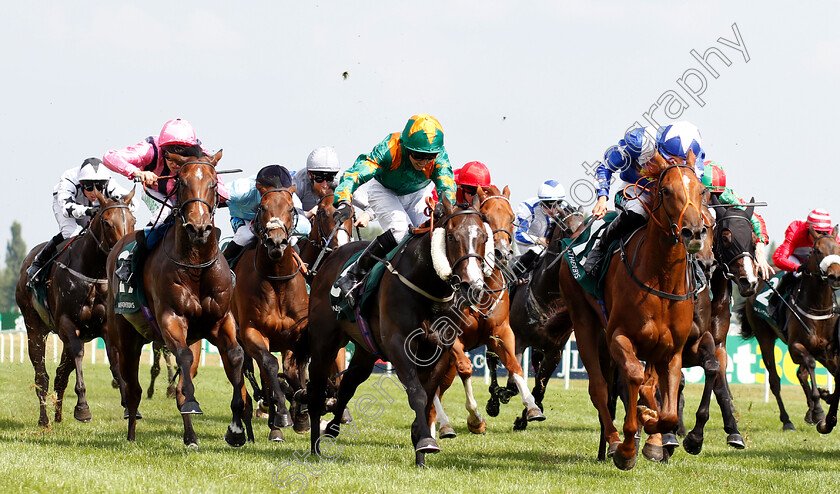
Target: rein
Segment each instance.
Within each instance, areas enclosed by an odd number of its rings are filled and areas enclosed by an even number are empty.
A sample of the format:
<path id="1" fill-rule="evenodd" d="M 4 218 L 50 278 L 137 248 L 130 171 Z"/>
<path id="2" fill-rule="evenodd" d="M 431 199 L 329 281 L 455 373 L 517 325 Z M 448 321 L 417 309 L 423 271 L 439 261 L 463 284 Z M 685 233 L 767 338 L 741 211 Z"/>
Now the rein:
<path id="1" fill-rule="evenodd" d="M 129 209 L 129 206 L 124 204 L 116 204 L 105 207 L 98 212 L 99 220 L 99 235 L 95 235 L 92 228 L 88 228 L 87 231 L 93 238 L 96 243 L 98 248 L 107 256 L 113 248 L 111 245 L 108 249 L 103 248 L 104 238 L 104 230 L 102 227 L 102 216 L 104 212 L 113 209 Z"/>
<path id="2" fill-rule="evenodd" d="M 639 252 L 641 245 L 645 239 L 643 238 L 636 246 L 632 261 L 628 264 L 625 249 L 626 243 L 620 239 L 619 244 L 622 263 L 624 264 L 632 280 L 640 286 L 645 291 L 658 297 L 676 301 L 684 301 L 696 296 L 706 288 L 706 284 L 696 287 L 692 292 L 691 285 L 696 286 L 696 281 L 692 275 L 692 261 L 687 255 L 686 262 L 686 283 L 689 291 L 683 295 L 666 292 L 650 287 L 638 278 L 633 271 L 632 266 L 635 265 L 637 256 Z"/>
<path id="3" fill-rule="evenodd" d="M 337 232 L 342 230 L 346 232 L 352 240 L 352 232 L 348 231 L 342 224 L 336 224 L 325 239 L 322 221 L 322 217 L 326 215 L 321 208 L 324 199 L 328 197 L 334 197 L 336 193 L 331 193 L 325 195 L 318 200 L 318 209 L 316 213 L 316 221 L 318 240 L 322 244 L 313 244 L 320 249 L 319 254 L 313 264 L 308 270 L 314 275 L 325 256 L 334 249 L 328 246 Z"/>

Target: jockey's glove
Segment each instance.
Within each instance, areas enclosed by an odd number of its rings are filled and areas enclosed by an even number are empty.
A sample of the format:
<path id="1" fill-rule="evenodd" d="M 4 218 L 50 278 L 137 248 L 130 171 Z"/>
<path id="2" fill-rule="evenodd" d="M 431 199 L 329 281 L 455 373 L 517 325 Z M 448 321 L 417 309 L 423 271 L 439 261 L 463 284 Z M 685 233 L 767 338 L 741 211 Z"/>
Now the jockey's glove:
<path id="1" fill-rule="evenodd" d="M 340 225 L 352 217 L 352 210 L 350 204 L 345 201 L 341 201 L 336 210 L 333 214 L 333 218 L 336 225 Z"/>
<path id="2" fill-rule="evenodd" d="M 68 217 L 72 217 L 76 219 L 81 219 L 87 215 L 92 216 L 96 213 L 88 214 L 88 211 L 94 209 L 90 207 L 77 204 L 69 204 L 66 208 L 66 212 Z"/>

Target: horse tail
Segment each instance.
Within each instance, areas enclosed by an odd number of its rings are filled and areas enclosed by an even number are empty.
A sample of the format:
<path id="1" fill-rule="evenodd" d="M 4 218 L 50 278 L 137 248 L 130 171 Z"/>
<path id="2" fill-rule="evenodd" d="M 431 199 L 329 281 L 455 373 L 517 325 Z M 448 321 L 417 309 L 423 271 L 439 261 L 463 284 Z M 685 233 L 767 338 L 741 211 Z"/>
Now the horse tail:
<path id="1" fill-rule="evenodd" d="M 747 309 L 745 304 L 741 309 L 738 310 L 737 315 L 740 321 L 740 335 L 742 339 L 747 340 L 755 338 L 754 330 L 746 316 Z"/>

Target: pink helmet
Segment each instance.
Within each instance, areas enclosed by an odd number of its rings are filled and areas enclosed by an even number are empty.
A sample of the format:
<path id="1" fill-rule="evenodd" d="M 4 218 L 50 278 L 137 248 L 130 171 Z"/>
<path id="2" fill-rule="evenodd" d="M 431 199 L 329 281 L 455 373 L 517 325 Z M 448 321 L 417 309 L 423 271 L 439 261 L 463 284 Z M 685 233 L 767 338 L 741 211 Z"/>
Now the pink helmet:
<path id="1" fill-rule="evenodd" d="M 816 231 L 823 233 L 830 233 L 832 230 L 832 223 L 831 218 L 828 212 L 822 209 L 814 209 L 809 214 L 807 218 L 808 225 Z"/>
<path id="2" fill-rule="evenodd" d="M 161 130 L 158 142 L 158 146 L 171 145 L 178 145 L 193 146 L 199 144 L 195 132 L 192 126 L 188 121 L 180 119 L 173 119 L 166 122 Z"/>

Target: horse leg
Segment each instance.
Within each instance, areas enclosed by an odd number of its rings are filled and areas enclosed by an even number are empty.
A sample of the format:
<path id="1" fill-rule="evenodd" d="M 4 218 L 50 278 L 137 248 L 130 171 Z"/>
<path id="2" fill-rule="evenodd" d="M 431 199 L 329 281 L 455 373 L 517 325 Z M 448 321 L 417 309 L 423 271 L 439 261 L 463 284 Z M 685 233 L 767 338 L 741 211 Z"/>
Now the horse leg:
<path id="1" fill-rule="evenodd" d="M 153 397 L 154 389 L 154 384 L 161 370 L 160 361 L 162 350 L 158 342 L 153 342 L 153 364 L 150 371 L 150 382 L 149 386 L 147 390 L 147 398 L 150 399 Z"/>
<path id="2" fill-rule="evenodd" d="M 283 371 L 287 378 L 289 389 L 285 397 L 291 403 L 291 409 L 290 411 L 293 423 L 293 428 L 296 433 L 303 434 L 310 430 L 310 424 L 308 415 L 303 407 L 302 400 L 302 396 L 306 378 L 305 369 L 306 363 L 299 362 L 292 350 L 288 350 L 283 353 Z M 282 401 L 284 398 L 282 395 L 278 398 Z M 342 417 L 344 418 L 344 411 L 342 411 Z"/>
<path id="3" fill-rule="evenodd" d="M 677 430 L 677 434 L 681 437 L 685 437 L 687 433 L 684 421 L 684 415 L 683 415 L 685 403 L 684 393 L 685 385 L 685 380 L 684 375 L 681 379 L 679 390 L 679 397 L 678 408 L 679 424 Z"/>
<path id="4" fill-rule="evenodd" d="M 430 419 L 429 424 L 432 429 L 432 437 L 435 437 L 434 427 L 437 425 L 439 430 L 438 435 L 439 438 L 453 438 L 457 436 L 442 405 L 441 400 L 442 396 L 451 386 L 458 372 L 457 357 L 452 349 L 448 355 L 449 363 L 445 374 L 434 397 L 434 406 L 430 412 Z"/>
<path id="5" fill-rule="evenodd" d="M 73 369 L 68 370 L 68 372 L 76 371 L 76 381 L 75 392 L 77 396 L 77 403 L 74 409 L 74 418 L 81 422 L 89 422 L 91 419 L 91 413 L 86 400 L 86 389 L 83 376 L 82 366 L 84 354 L 84 348 L 83 343 L 79 338 L 75 324 L 67 316 L 61 316 L 57 323 L 59 334 L 64 335 L 65 351 L 72 360 L 74 365 Z M 63 390 L 59 399 L 63 398 Z"/>
<path id="6" fill-rule="evenodd" d="M 724 431 L 728 434 L 727 439 L 727 443 L 732 447 L 738 449 L 745 449 L 745 444 L 743 438 L 738 429 L 735 409 L 731 392 L 726 379 L 726 368 L 728 357 L 725 345 L 717 345 L 715 352 L 719 365 L 719 371 L 714 391 L 716 399 L 720 408 L 724 425 Z"/>
<path id="7" fill-rule="evenodd" d="M 816 360 L 800 342 L 789 345 L 789 349 L 793 362 L 799 364 L 799 367 L 796 374 L 807 400 L 808 408 L 805 417 L 806 424 L 810 425 L 814 425 L 825 419 L 825 413 L 821 406 L 818 386 L 816 385 L 815 374 Z"/>
<path id="8" fill-rule="evenodd" d="M 611 399 L 605 374 L 606 369 L 601 367 L 603 361 L 605 367 L 609 367 L 610 357 L 606 351 L 606 344 L 600 322 L 594 316 L 582 314 L 589 324 L 576 326 L 574 330 L 578 347 L 579 355 L 587 371 L 589 377 L 588 392 L 590 396 L 590 400 L 598 412 L 600 422 L 602 430 L 602 440 L 608 445 L 607 456 L 613 456 L 620 443 L 620 437 L 613 421 L 615 414 L 615 398 Z M 614 374 L 618 371 L 614 370 L 609 373 Z M 617 381 L 614 377 L 610 382 Z"/>
<path id="9" fill-rule="evenodd" d="M 451 354 L 455 360 L 455 369 L 461 380 L 464 387 L 466 400 L 465 405 L 468 414 L 467 425 L 470 432 L 474 434 L 483 434 L 486 430 L 486 422 L 478 410 L 478 405 L 473 392 L 471 380 L 473 369 L 470 359 L 466 356 L 463 344 L 460 339 L 456 339 L 451 350 Z M 451 365 L 447 364 L 445 370 L 446 371 L 441 377 L 445 384 Z M 441 388 L 440 395 L 441 397 L 445 389 L 442 384 Z M 443 438 L 443 429 L 441 435 Z"/>
<path id="10" fill-rule="evenodd" d="M 176 374 L 175 367 L 171 360 L 172 355 L 169 350 L 165 345 L 162 350 L 163 359 L 167 368 L 167 383 L 168 381 L 166 396 L 168 398 L 174 398 L 175 394 L 175 389 L 177 384 L 176 379 Z"/>
<path id="11" fill-rule="evenodd" d="M 500 402 L 497 394 L 499 389 L 497 373 L 498 361 L 498 357 L 486 351 L 485 355 L 485 359 L 490 375 L 490 384 L 488 389 L 490 396 L 486 405 L 485 409 L 489 416 L 494 417 L 498 416 L 500 409 Z"/>
<path id="12" fill-rule="evenodd" d="M 507 321 L 493 330 L 494 337 L 488 341 L 488 347 L 498 355 L 501 362 L 508 370 L 511 378 L 516 385 L 521 396 L 522 402 L 526 409 L 525 416 L 527 421 L 540 421 L 545 420 L 545 416 L 537 405 L 525 379 L 523 370 L 515 353 L 515 337 Z"/>
<path id="13" fill-rule="evenodd" d="M 117 323 L 121 328 L 119 340 L 115 342 L 118 356 L 123 396 L 125 404 L 125 414 L 128 420 L 127 441 L 135 441 L 136 423 L 138 414 L 137 410 L 142 397 L 142 391 L 139 381 L 139 364 L 144 342 L 141 337 L 130 323 L 120 316 Z"/>
<path id="14" fill-rule="evenodd" d="M 630 470 L 635 466 L 637 454 L 635 439 L 636 434 L 639 429 L 637 409 L 639 390 L 645 379 L 644 368 L 635 355 L 632 342 L 624 335 L 620 333 L 614 336 L 609 348 L 611 355 L 621 370 L 628 387 L 628 400 L 626 404 L 626 412 L 623 428 L 624 438 L 613 456 L 614 463 L 619 469 Z M 613 335 L 618 331 L 613 330 Z M 650 421 L 646 418 L 645 423 Z"/>
<path id="15" fill-rule="evenodd" d="M 374 367 L 377 357 L 358 348 L 350 362 L 349 367 L 343 377 L 341 385 L 338 390 L 337 402 L 333 419 L 327 424 L 323 432 L 325 437 L 336 438 L 339 434 L 343 412 L 359 385 L 369 377 Z M 312 446 L 314 453 L 321 455 L 321 446 L 314 432 L 316 428 L 312 428 L 313 437 Z M 331 352 L 326 352 L 330 356 L 321 364 L 324 370 L 329 369 Z M 314 417 L 310 410 L 310 421 L 314 423 L 320 423 L 320 417 Z M 310 365 L 310 372 L 314 379 L 316 368 Z M 310 409 L 312 406 L 312 398 L 310 398 Z"/>
<path id="16" fill-rule="evenodd" d="M 212 337 L 212 343 L 219 348 L 220 354 L 227 377 L 233 388 L 231 405 L 232 417 L 231 422 L 225 434 L 225 440 L 228 445 L 235 447 L 239 447 L 245 444 L 247 437 L 243 422 L 243 418 L 245 407 L 245 401 L 242 396 L 242 390 L 244 386 L 244 378 L 242 370 L 244 352 L 236 339 L 236 324 L 232 315 L 229 311 L 226 316 L 219 324 L 218 331 Z M 278 376 L 276 371 L 273 376 Z"/>
<path id="17" fill-rule="evenodd" d="M 661 401 L 658 385 L 658 375 L 652 365 L 645 366 L 645 380 L 639 391 L 639 405 L 637 408 L 637 413 L 641 413 L 646 416 L 658 415 Z M 648 438 L 643 446 L 642 453 L 646 459 L 657 462 L 667 462 L 670 457 L 670 452 L 666 451 L 664 444 L 664 434 L 660 433 L 650 433 Z M 637 444 L 641 441 L 641 433 L 637 430 L 636 437 Z"/>
<path id="18" fill-rule="evenodd" d="M 439 360 L 434 365 L 430 371 L 427 367 L 422 373 L 418 373 L 418 379 L 422 384 L 425 395 L 426 402 L 425 409 L 426 425 L 430 427 L 430 435 L 432 443 L 426 442 L 425 446 L 419 443 L 415 448 L 415 466 L 420 467 L 425 467 L 425 457 L 426 453 L 437 453 L 439 449 L 434 441 L 434 417 L 435 409 L 439 403 L 439 399 L 435 392 L 440 388 L 440 383 L 444 380 L 452 364 L 444 358 Z M 468 398 L 471 394 L 472 390 L 470 385 L 469 390 Z"/>
<path id="19" fill-rule="evenodd" d="M 817 429 L 820 434 L 828 434 L 833 430 L 837 423 L 838 404 L 840 401 L 840 386 L 835 385 L 835 391 L 826 400 L 829 406 L 829 411 L 827 416 L 817 424 Z M 840 372 L 836 372 L 833 376 L 836 382 L 840 382 Z"/>
<path id="20" fill-rule="evenodd" d="M 698 352 L 701 364 L 705 373 L 705 382 L 700 404 L 697 409 L 695 426 L 688 434 L 683 441 L 683 446 L 686 452 L 696 455 L 701 452 L 704 438 L 704 428 L 709 418 L 712 389 L 717 386 L 717 380 L 720 374 L 720 364 L 715 355 L 715 346 L 713 336 L 708 332 L 704 332 L 700 339 L 698 346 Z"/>
<path id="21" fill-rule="evenodd" d="M 195 400 L 192 380 L 197 373 L 201 341 L 199 340 L 189 347 L 184 346 L 172 352 L 179 367 L 179 379 L 176 388 L 176 406 L 181 415 L 184 426 L 183 442 L 187 447 L 194 448 L 198 447 L 196 435 L 191 420 L 191 415 L 203 413 Z M 192 392 L 188 394 L 187 390 L 191 388 Z M 186 345 L 183 341 L 179 344 Z"/>
<path id="22" fill-rule="evenodd" d="M 258 406 L 262 406 L 263 398 L 261 384 L 257 380 L 255 375 L 254 360 L 248 353 L 247 348 L 243 360 L 243 369 L 244 375 L 252 387 L 254 400 L 257 402 Z"/>
<path id="23" fill-rule="evenodd" d="M 785 409 L 781 395 L 780 378 L 777 372 L 774 358 L 775 344 L 775 337 L 766 335 L 764 331 L 760 333 L 757 331 L 759 326 L 755 325 L 755 335 L 761 351 L 764 364 L 767 371 L 769 384 L 770 389 L 776 399 L 780 413 L 779 417 L 783 425 L 783 431 L 791 431 L 796 430 L 790 419 L 788 414 Z"/>
<path id="24" fill-rule="evenodd" d="M 104 327 L 102 333 L 102 338 L 104 342 L 106 354 L 108 358 L 109 368 L 112 375 L 112 384 L 115 383 L 118 389 L 122 389 L 121 381 L 122 381 L 119 370 L 119 365 L 118 352 L 111 342 L 107 327 Z M 121 395 L 121 405 L 125 407 L 124 400 Z"/>
<path id="25" fill-rule="evenodd" d="M 63 398 L 69 381 L 69 377 L 73 367 L 73 358 L 70 352 L 69 344 L 65 343 L 61 355 L 59 364 L 56 370 L 56 374 L 53 385 L 56 397 L 55 406 L 55 422 L 60 423 L 63 419 Z"/>
<path id="26" fill-rule="evenodd" d="M 45 348 L 48 331 L 41 332 L 32 327 L 28 329 L 28 351 L 29 357 L 35 371 L 35 387 L 36 395 L 38 399 L 40 412 L 38 424 L 41 427 L 48 427 L 49 421 L 46 409 L 46 400 L 49 384 L 49 376 L 46 369 L 45 362 Z"/>

